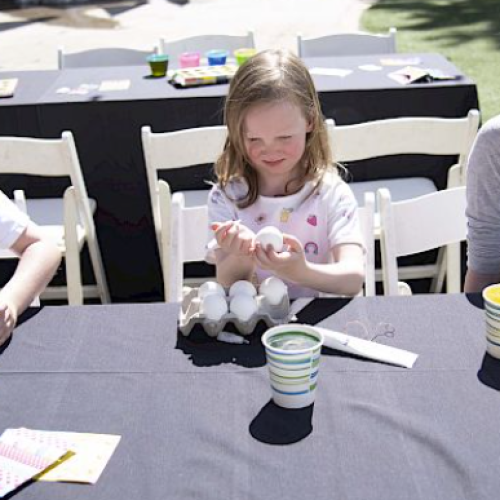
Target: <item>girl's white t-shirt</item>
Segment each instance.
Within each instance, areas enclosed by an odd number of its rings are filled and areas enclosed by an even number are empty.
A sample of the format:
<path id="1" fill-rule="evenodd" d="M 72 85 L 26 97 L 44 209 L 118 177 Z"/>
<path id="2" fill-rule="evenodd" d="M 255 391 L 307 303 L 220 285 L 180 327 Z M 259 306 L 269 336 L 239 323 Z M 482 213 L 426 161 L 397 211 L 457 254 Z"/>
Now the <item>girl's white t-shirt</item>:
<path id="1" fill-rule="evenodd" d="M 9 248 L 14 244 L 26 228 L 28 224 L 29 220 L 28 216 L 20 210 L 18 208 L 4 193 L 0 191 L 0 248 L 4 249 Z"/>
<path id="2" fill-rule="evenodd" d="M 314 184 L 310 181 L 298 192 L 292 195 L 279 197 L 259 196 L 254 204 L 244 209 L 239 209 L 234 201 L 242 198 L 247 191 L 247 185 L 243 180 L 233 181 L 227 186 L 225 194 L 219 186 L 213 186 L 208 196 L 208 207 L 209 223 L 237 220 L 256 233 L 265 226 L 273 226 L 298 238 L 302 243 L 307 261 L 315 263 L 332 263 L 332 249 L 339 244 L 357 244 L 363 246 L 363 241 L 357 214 L 357 203 L 350 187 L 338 177 L 328 183 L 323 182 L 313 194 Z M 290 297 L 317 296 L 317 291 L 287 283 Z M 208 244 L 206 261 L 216 264 L 215 239 Z M 273 273 L 256 268 L 256 280 L 257 284 Z"/>

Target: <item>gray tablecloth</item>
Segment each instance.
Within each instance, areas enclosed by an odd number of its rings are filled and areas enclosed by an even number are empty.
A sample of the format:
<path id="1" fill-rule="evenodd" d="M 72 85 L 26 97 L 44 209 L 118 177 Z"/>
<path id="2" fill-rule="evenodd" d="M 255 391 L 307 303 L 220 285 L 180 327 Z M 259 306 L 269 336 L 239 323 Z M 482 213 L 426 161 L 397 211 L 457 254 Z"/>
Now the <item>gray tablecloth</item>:
<path id="1" fill-rule="evenodd" d="M 498 431 L 500 363 L 485 355 L 483 311 L 463 295 L 358 299 L 351 300 L 317 299 L 299 314 L 299 320 L 346 332 L 361 320 L 372 333 L 383 322 L 393 326 L 394 337 L 379 337 L 377 341 L 421 354 L 412 370 L 350 357 L 324 348 L 315 407 L 302 410 L 282 410 L 272 405 L 264 355 L 257 332 L 247 346 L 219 344 L 198 331 L 192 338 L 178 337 L 176 327 L 177 306 L 164 304 L 46 308 L 21 325 L 0 357 L 0 430 L 11 427 L 121 434 L 122 440 L 96 486 L 38 483 L 27 486 L 14 497 L 21 499 L 218 499 L 319 499 L 368 500 L 489 499 L 498 496 L 500 481 L 496 468 L 500 454 L 500 435 Z"/>

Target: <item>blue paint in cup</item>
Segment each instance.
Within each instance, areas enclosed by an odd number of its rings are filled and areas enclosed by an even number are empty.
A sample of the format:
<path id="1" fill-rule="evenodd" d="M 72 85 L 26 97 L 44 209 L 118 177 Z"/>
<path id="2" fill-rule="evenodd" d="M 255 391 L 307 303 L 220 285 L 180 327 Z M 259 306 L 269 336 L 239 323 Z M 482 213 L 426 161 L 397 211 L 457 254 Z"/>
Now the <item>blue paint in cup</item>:
<path id="1" fill-rule="evenodd" d="M 206 53 L 206 58 L 207 56 L 209 66 L 223 65 L 226 64 L 226 60 L 228 55 L 228 52 L 224 50 L 211 50 Z"/>

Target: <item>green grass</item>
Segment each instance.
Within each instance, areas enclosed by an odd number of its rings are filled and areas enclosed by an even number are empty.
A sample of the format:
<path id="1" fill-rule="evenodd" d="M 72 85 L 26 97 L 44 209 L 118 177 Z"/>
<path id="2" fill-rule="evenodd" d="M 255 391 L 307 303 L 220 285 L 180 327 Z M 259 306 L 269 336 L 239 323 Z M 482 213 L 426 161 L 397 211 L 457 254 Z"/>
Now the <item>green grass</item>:
<path id="1" fill-rule="evenodd" d="M 491 117 L 500 113 L 500 16 L 498 12 L 500 5 L 500 0 L 380 0 L 365 12 L 361 21 L 362 29 L 371 32 L 386 32 L 392 25 L 398 29 L 397 40 L 398 52 L 435 52 L 440 53 L 449 59 L 477 84 L 483 123 Z"/>

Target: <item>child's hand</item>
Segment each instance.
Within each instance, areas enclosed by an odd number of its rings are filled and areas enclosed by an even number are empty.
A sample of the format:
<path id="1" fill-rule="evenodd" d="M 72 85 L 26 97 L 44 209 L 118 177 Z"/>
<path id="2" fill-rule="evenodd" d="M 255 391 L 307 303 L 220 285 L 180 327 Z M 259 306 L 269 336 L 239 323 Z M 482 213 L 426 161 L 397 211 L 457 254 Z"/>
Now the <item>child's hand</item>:
<path id="1" fill-rule="evenodd" d="M 13 307 L 6 303 L 1 302 L 0 305 L 0 346 L 8 340 L 17 322 L 17 312 Z"/>
<path id="2" fill-rule="evenodd" d="M 212 228 L 215 232 L 215 237 L 220 248 L 229 254 L 243 256 L 249 256 L 253 253 L 254 245 L 255 233 L 238 221 L 228 221 L 223 223 L 213 223 Z"/>
<path id="3" fill-rule="evenodd" d="M 307 262 L 305 256 L 303 247 L 300 241 L 292 235 L 283 234 L 284 242 L 288 247 L 288 250 L 278 253 L 271 249 L 265 249 L 259 244 L 257 244 L 254 253 L 255 262 L 261 269 L 272 271 L 278 277 L 285 280 L 296 283 L 301 283 L 307 270 Z"/>

